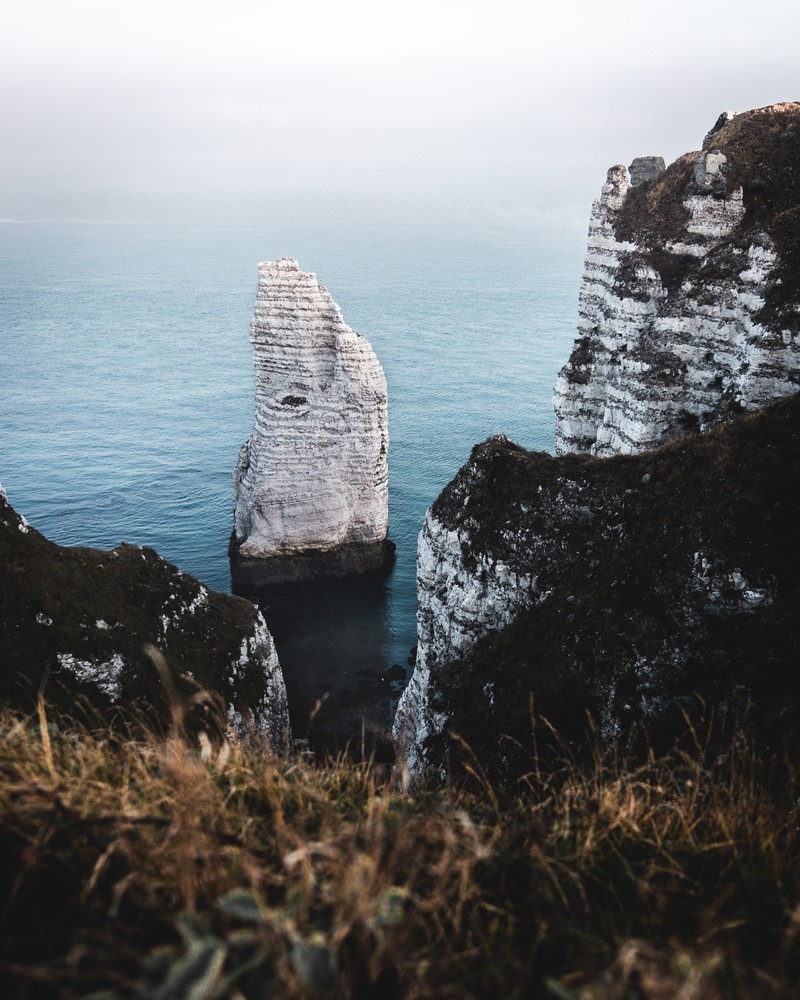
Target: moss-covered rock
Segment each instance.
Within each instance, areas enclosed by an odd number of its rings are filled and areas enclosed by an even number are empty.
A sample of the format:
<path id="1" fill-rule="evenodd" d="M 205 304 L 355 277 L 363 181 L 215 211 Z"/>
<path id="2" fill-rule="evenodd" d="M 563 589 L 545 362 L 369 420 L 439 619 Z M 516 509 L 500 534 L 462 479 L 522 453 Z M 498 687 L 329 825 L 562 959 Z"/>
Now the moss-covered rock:
<path id="1" fill-rule="evenodd" d="M 0 489 L 0 697 L 9 704 L 30 706 L 44 682 L 49 703 L 65 710 L 81 712 L 88 705 L 105 714 L 119 708 L 138 709 L 155 724 L 168 721 L 177 707 L 191 725 L 220 733 L 230 726 L 243 732 L 253 728 L 278 748 L 285 746 L 288 730 L 285 688 L 271 636 L 259 611 L 245 599 L 214 592 L 149 549 L 125 543 L 110 551 L 57 545 L 44 537 L 15 512 Z"/>
<path id="2" fill-rule="evenodd" d="M 434 505 L 426 527 L 434 550 L 440 538 L 436 579 L 445 581 L 436 593 L 420 592 L 420 660 L 428 672 L 420 705 L 413 706 L 418 731 L 428 740 L 421 753 L 424 763 L 440 767 L 453 748 L 452 733 L 463 736 L 485 768 L 508 773 L 530 766 L 535 717 L 547 717 L 565 737 L 580 741 L 590 712 L 608 743 L 641 720 L 655 742 L 669 742 L 684 725 L 684 717 L 723 711 L 752 726 L 772 747 L 800 747 L 800 695 L 796 680 L 800 654 L 800 517 L 800 396 L 795 395 L 765 410 L 641 455 L 599 459 L 583 455 L 552 456 L 529 452 L 500 437 L 481 444 Z M 467 632 L 465 607 L 449 607 L 455 593 L 466 593 L 482 573 L 485 591 L 507 618 L 501 626 Z"/>

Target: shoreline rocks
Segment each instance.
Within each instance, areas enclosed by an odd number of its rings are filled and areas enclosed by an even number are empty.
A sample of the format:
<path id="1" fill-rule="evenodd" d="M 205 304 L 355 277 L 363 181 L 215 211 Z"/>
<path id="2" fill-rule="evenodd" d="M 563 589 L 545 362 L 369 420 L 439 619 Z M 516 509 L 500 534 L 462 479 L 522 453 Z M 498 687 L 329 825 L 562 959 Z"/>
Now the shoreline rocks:
<path id="1" fill-rule="evenodd" d="M 323 549 L 315 548 L 295 551 L 285 555 L 263 556 L 252 556 L 244 555 L 234 533 L 229 544 L 232 578 L 237 591 L 257 590 L 262 587 L 322 578 L 375 573 L 381 571 L 395 556 L 395 543 L 388 539 L 361 545 L 355 543 Z"/>
<path id="2" fill-rule="evenodd" d="M 320 577 L 367 573 L 382 568 L 394 555 L 394 546 L 388 539 L 388 417 L 386 380 L 381 366 L 368 341 L 345 324 L 340 309 L 312 273 L 303 272 L 293 258 L 259 264 L 259 283 L 251 335 L 256 373 L 256 413 L 253 433 L 241 450 L 234 472 L 235 512 L 229 551 L 235 585 L 260 586 Z"/>
<path id="3" fill-rule="evenodd" d="M 110 551 L 57 545 L 44 537 L 11 507 L 0 488 L 0 694 L 6 702 L 28 708 L 34 706 L 38 689 L 45 681 L 48 703 L 69 714 L 85 711 L 85 702 L 105 715 L 140 710 L 143 721 L 166 727 L 177 704 L 189 729 L 265 740 L 276 753 L 288 750 L 291 739 L 285 684 L 272 638 L 260 610 L 242 598 L 215 592 L 162 558 L 152 549 L 124 543 Z"/>

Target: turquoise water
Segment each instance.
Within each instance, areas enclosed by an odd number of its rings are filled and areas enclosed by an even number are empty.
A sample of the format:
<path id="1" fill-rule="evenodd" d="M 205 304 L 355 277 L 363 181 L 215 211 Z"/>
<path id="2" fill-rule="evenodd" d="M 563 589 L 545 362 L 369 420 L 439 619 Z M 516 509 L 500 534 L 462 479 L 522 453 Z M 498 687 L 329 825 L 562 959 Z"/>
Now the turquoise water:
<path id="1" fill-rule="evenodd" d="M 242 211 L 142 213 L 127 205 L 127 212 L 103 218 L 6 221 L 0 224 L 0 333 L 3 363 L 0 378 L 0 478 L 13 505 L 47 536 L 61 543 L 111 547 L 122 541 L 148 545 L 216 589 L 230 590 L 227 549 L 232 507 L 231 468 L 252 424 L 254 385 L 249 336 L 258 261 L 292 254 L 328 287 L 350 325 L 370 339 L 387 373 L 390 410 L 390 533 L 398 548 L 393 573 L 361 587 L 333 586 L 319 596 L 285 589 L 261 600 L 276 635 L 289 687 L 329 686 L 347 686 L 353 670 L 381 674 L 392 663 L 404 664 L 415 639 L 414 558 L 423 513 L 468 456 L 473 444 L 501 432 L 530 448 L 552 450 L 555 433 L 550 394 L 557 371 L 567 357 L 574 334 L 587 211 L 528 213 L 523 217 L 438 218 L 421 211 L 412 221 L 396 211 L 383 223 L 379 211 L 355 223 L 346 211 L 317 220 L 310 211 L 297 221 L 264 208 L 258 223 L 242 221 Z"/>

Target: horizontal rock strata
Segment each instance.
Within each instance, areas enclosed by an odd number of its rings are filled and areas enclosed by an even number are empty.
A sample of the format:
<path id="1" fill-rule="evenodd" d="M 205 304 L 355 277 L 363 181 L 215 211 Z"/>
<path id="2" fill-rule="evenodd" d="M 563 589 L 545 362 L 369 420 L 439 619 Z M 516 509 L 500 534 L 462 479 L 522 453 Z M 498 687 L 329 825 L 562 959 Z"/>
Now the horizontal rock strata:
<path id="1" fill-rule="evenodd" d="M 446 766 L 465 738 L 483 768 L 509 777 L 534 767 L 536 720 L 546 715 L 568 739 L 582 740 L 586 713 L 593 715 L 607 743 L 642 721 L 653 739 L 671 740 L 698 703 L 752 722 L 765 741 L 798 747 L 797 696 L 782 680 L 793 673 L 800 639 L 796 572 L 798 475 L 800 338 L 800 104 L 782 104 L 739 115 L 722 114 L 699 151 L 684 156 L 667 168 L 658 156 L 612 168 L 593 211 L 580 302 L 580 336 L 555 388 L 558 458 L 528 452 L 499 437 L 481 445 L 432 507 L 420 538 L 418 562 L 418 661 L 395 718 L 395 738 L 413 773 Z"/>
<path id="2" fill-rule="evenodd" d="M 792 102 L 740 114 L 724 113 L 706 138 L 703 150 L 682 156 L 664 171 L 656 157 L 640 158 L 629 168 L 614 166 L 592 211 L 586 260 L 579 301 L 579 337 L 555 387 L 557 451 L 606 455 L 641 451 L 691 430 L 702 429 L 736 412 L 752 411 L 800 387 L 800 153 L 800 104 Z"/>
<path id="3" fill-rule="evenodd" d="M 235 521 L 231 544 L 232 573 L 237 584 L 261 585 L 322 576 L 370 572 L 389 560 L 394 548 L 388 540 L 388 427 L 386 379 L 371 345 L 345 323 L 335 302 L 313 274 L 300 271 L 296 260 L 287 258 L 259 265 L 259 284 L 251 335 L 256 373 L 256 411 L 254 431 L 242 449 L 234 472 Z"/>
<path id="4" fill-rule="evenodd" d="M 168 724 L 177 705 L 190 728 L 266 739 L 272 748 L 282 752 L 289 745 L 289 721 L 285 685 L 272 638 L 260 611 L 244 599 L 214 592 L 160 557 L 153 549 L 124 544 L 110 551 L 60 546 L 46 539 L 9 506 L 5 493 L 0 490 L 0 696 L 8 703 L 30 707 L 45 679 L 48 702 L 67 711 L 79 711 L 85 701 L 108 714 L 116 708 L 140 710 L 142 720 Z M 152 655 L 168 670 L 167 688 Z"/>
<path id="5" fill-rule="evenodd" d="M 696 719 L 700 711 L 723 712 L 753 725 L 763 743 L 779 749 L 800 746 L 800 702 L 794 677 L 800 640 L 797 499 L 800 489 L 800 397 L 795 395 L 764 410 L 641 455 L 598 459 L 583 455 L 552 456 L 528 452 L 499 437 L 480 445 L 433 506 L 420 537 L 418 568 L 418 661 L 395 720 L 395 738 L 413 773 L 442 768 L 460 751 L 450 734 L 457 732 L 486 771 L 512 777 L 532 769 L 534 715 L 548 718 L 569 740 L 582 741 L 587 712 L 591 713 L 607 743 L 643 721 L 652 739 L 670 741 L 683 726 L 683 712 Z"/>

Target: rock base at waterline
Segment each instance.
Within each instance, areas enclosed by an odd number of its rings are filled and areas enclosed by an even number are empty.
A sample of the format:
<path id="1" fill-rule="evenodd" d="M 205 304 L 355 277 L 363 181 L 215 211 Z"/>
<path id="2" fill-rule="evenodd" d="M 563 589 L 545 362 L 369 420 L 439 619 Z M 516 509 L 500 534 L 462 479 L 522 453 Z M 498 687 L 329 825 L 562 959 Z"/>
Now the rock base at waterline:
<path id="1" fill-rule="evenodd" d="M 372 573 L 388 567 L 394 562 L 396 545 L 388 539 L 372 543 L 352 544 L 330 550 L 310 549 L 279 555 L 252 557 L 242 555 L 233 534 L 229 548 L 232 579 L 235 587 L 261 587 L 331 577 L 341 577 Z"/>
<path id="2" fill-rule="evenodd" d="M 339 307 L 313 273 L 301 272 L 295 258 L 259 264 L 259 284 L 251 332 L 256 380 L 256 409 L 253 433 L 240 451 L 233 475 L 235 498 L 232 574 L 235 582 L 262 585 L 311 578 L 369 572 L 385 564 L 388 553 L 388 417 L 387 386 L 384 372 L 369 342 L 345 323 Z"/>

